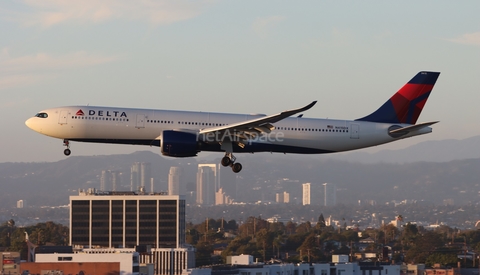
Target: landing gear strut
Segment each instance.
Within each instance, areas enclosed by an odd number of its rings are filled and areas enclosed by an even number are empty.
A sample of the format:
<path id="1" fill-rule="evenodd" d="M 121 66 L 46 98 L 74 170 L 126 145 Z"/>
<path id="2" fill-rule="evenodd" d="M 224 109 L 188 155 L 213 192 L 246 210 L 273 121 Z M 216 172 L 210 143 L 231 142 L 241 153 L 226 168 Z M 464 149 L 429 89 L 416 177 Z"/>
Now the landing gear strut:
<path id="1" fill-rule="evenodd" d="M 221 163 L 224 167 L 229 166 L 231 167 L 233 172 L 236 173 L 240 172 L 242 169 L 242 165 L 239 163 L 235 163 L 236 158 L 234 157 L 232 153 L 230 153 L 226 152 L 224 157 L 222 158 Z"/>
<path id="2" fill-rule="evenodd" d="M 64 150 L 64 154 L 67 156 L 69 156 L 71 154 L 71 150 L 69 148 L 70 144 L 69 146 L 69 141 L 65 139 L 64 141 L 63 139 L 63 146 L 65 146 L 68 148 Z"/>

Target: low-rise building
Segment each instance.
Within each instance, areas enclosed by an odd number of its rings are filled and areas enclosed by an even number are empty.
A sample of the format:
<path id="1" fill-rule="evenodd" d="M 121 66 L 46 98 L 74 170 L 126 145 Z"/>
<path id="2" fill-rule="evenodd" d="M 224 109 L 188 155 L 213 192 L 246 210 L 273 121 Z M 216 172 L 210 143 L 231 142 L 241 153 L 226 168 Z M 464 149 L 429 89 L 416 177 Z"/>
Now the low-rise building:
<path id="1" fill-rule="evenodd" d="M 134 275 L 139 274 L 139 253 L 130 249 L 118 250 L 120 249 L 84 249 L 86 250 L 76 251 L 72 253 L 48 253 L 35 255 L 35 262 L 31 262 L 21 263 L 20 269 L 22 273 L 27 272 L 30 274 L 42 274 L 46 271 L 51 270 L 60 271 L 64 274 L 81 274 L 81 270 L 85 274 L 103 274 L 107 275 L 111 274 Z"/>
<path id="2" fill-rule="evenodd" d="M 386 263 L 374 262 L 346 262 L 348 256 L 344 255 L 337 255 L 337 262 L 327 263 L 302 263 L 298 264 L 288 263 L 254 263 L 252 255 L 240 255 L 238 256 L 231 256 L 227 258 L 227 265 L 219 265 L 203 268 L 190 269 L 186 270 L 186 274 L 193 275 L 218 275 L 222 274 L 237 275 L 251 274 L 260 275 L 270 275 L 274 274 L 291 275 L 381 275 L 400 275 L 401 265 L 391 265 Z"/>

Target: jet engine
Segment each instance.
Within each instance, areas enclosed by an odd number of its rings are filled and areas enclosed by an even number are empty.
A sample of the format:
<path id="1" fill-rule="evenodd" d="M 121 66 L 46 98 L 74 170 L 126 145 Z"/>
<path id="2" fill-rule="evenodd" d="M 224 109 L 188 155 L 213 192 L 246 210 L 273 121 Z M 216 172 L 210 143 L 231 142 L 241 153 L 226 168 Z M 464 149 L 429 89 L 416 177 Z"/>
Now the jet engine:
<path id="1" fill-rule="evenodd" d="M 161 139 L 161 153 L 166 156 L 177 157 L 191 157 L 196 156 L 199 151 L 199 148 L 196 134 L 189 133 L 185 132 L 171 130 L 163 131 Z"/>

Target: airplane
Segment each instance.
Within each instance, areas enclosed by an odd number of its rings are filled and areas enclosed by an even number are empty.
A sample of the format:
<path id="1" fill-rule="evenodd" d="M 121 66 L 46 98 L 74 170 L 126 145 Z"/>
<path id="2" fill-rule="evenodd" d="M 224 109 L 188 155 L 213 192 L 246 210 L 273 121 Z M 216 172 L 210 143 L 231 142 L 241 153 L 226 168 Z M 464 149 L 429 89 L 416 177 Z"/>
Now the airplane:
<path id="1" fill-rule="evenodd" d="M 71 155 L 70 141 L 84 142 L 159 146 L 163 155 L 173 157 L 193 157 L 202 151 L 226 152 L 220 163 L 225 167 L 230 166 L 235 174 L 243 170 L 233 153 L 276 152 L 282 153 L 315 154 L 341 152 L 374 146 L 432 132 L 431 126 L 439 121 L 415 124 L 439 76 L 439 72 L 422 71 L 417 74 L 377 110 L 367 116 L 352 120 L 304 118 L 302 114 L 292 117 L 313 107 L 316 101 L 300 108 L 285 111 L 272 115 L 257 115 L 203 112 L 91 106 L 69 106 L 42 110 L 25 122 L 29 128 L 41 134 L 63 140 L 65 156 Z"/>

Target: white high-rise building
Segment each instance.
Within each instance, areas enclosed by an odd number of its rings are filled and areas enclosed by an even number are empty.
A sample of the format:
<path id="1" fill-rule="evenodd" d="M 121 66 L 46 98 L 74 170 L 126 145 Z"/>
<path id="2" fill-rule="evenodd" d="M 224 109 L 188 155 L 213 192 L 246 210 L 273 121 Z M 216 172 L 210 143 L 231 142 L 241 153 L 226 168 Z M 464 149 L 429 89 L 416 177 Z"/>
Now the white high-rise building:
<path id="1" fill-rule="evenodd" d="M 323 184 L 324 188 L 324 206 L 335 206 L 336 204 L 336 184 L 334 183 L 325 183 Z"/>
<path id="2" fill-rule="evenodd" d="M 310 205 L 311 203 L 311 183 L 306 183 L 302 184 L 302 190 L 303 188 L 302 197 L 302 204 L 305 205 Z"/>
<path id="3" fill-rule="evenodd" d="M 18 200 L 17 203 L 17 208 L 22 208 L 26 207 L 26 202 L 23 200 Z"/>
<path id="4" fill-rule="evenodd" d="M 223 188 L 219 188 L 219 189 L 215 194 L 215 205 L 219 205 L 230 204 L 232 203 L 232 201 L 228 195 L 227 196 L 223 190 Z"/>
<path id="5" fill-rule="evenodd" d="M 181 179 L 182 169 L 179 167 L 171 167 L 169 172 L 168 181 L 168 195 L 183 195 L 183 189 L 181 192 L 181 186 L 183 183 L 182 184 Z"/>
<path id="6" fill-rule="evenodd" d="M 205 205 L 207 206 L 214 205 L 215 201 L 215 196 L 217 184 L 217 164 L 199 164 L 198 167 L 197 178 L 196 203 L 200 205 Z"/>
<path id="7" fill-rule="evenodd" d="M 302 204 L 305 205 L 321 205 L 322 191 L 322 185 L 314 183 L 306 183 L 302 184 Z"/>
<path id="8" fill-rule="evenodd" d="M 284 191 L 283 193 L 276 193 L 276 202 L 279 203 L 289 203 L 290 201 L 290 194 L 288 192 Z"/>
<path id="9" fill-rule="evenodd" d="M 142 162 L 136 162 L 132 165 L 131 170 L 131 184 L 130 191 L 135 191 L 139 190 L 140 186 L 145 188 L 151 181 L 151 165 L 150 163 Z"/>
<path id="10" fill-rule="evenodd" d="M 117 186 L 121 185 L 120 181 L 120 177 L 121 173 L 117 171 L 106 170 L 102 170 L 102 173 L 100 179 L 100 190 L 103 191 L 117 191 Z"/>

